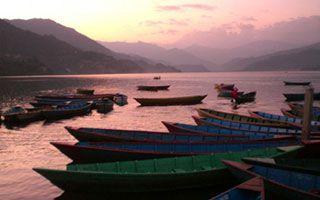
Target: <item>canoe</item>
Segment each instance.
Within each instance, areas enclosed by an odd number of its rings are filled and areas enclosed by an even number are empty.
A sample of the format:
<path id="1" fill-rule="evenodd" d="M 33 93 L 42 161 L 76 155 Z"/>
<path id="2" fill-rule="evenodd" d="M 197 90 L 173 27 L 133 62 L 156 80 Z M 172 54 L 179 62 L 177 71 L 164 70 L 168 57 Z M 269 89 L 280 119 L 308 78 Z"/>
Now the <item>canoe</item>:
<path id="1" fill-rule="evenodd" d="M 97 111 L 99 113 L 107 113 L 113 110 L 114 102 L 109 99 L 102 99 L 100 100 L 94 101 L 94 107 Z"/>
<path id="2" fill-rule="evenodd" d="M 79 163 L 102 162 L 125 161 L 132 160 L 160 158 L 182 156 L 188 156 L 214 153 L 233 152 L 242 151 L 250 149 L 256 149 L 278 147 L 298 144 L 291 136 L 290 138 L 277 141 L 245 141 L 230 143 L 209 144 L 201 143 L 188 143 L 182 144 L 173 143 L 169 144 L 157 143 L 140 143 L 136 142 L 118 143 L 102 143 L 84 142 L 80 142 L 75 145 L 66 143 L 50 143 L 60 151 L 75 162 Z"/>
<path id="3" fill-rule="evenodd" d="M 167 191 L 186 189 L 199 189 L 205 187 L 213 187 L 225 185 L 229 185 L 231 180 L 233 180 L 231 175 L 221 161 L 222 159 L 226 159 L 240 162 L 242 157 L 271 157 L 281 155 L 287 153 L 277 148 L 268 148 L 266 149 L 259 149 L 230 153 L 223 153 L 183 157 L 166 158 L 162 159 L 142 160 L 93 164 L 76 164 L 68 165 L 66 170 L 61 170 L 34 168 L 34 170 L 46 178 L 52 183 L 65 191 L 70 191 L 78 193 L 85 192 L 91 193 L 116 192 L 144 192 Z M 295 151 L 290 149 L 288 152 Z"/>
<path id="4" fill-rule="evenodd" d="M 192 105 L 201 103 L 201 101 L 208 95 L 203 95 L 199 96 L 191 96 L 181 97 L 163 98 L 134 98 L 137 102 L 141 104 L 141 106 L 160 106 L 179 105 Z"/>
<path id="5" fill-rule="evenodd" d="M 127 130 L 108 129 L 86 128 L 79 128 L 65 127 L 71 135 L 73 135 L 78 141 L 103 142 L 134 142 L 157 143 L 208 143 L 212 144 L 229 142 L 263 140 L 263 141 L 280 140 L 285 138 L 277 137 L 272 136 L 274 135 L 264 135 L 265 137 L 257 138 L 259 137 L 253 139 L 249 137 L 233 137 L 233 135 L 211 134 L 201 135 L 197 135 L 189 133 L 171 133 L 159 132 Z"/>
<path id="6" fill-rule="evenodd" d="M 14 124 L 27 123 L 37 121 L 43 119 L 41 110 L 37 109 L 27 109 L 17 106 L 12 108 L 2 113 L 3 118 L 5 123 Z"/>
<path id="7" fill-rule="evenodd" d="M 288 123 L 275 120 L 263 119 L 256 117 L 249 116 L 238 114 L 225 112 L 212 109 L 197 109 L 197 111 L 200 117 L 206 117 L 211 118 L 228 121 L 238 122 L 242 122 L 250 124 L 263 126 L 282 127 L 288 127 L 290 126 Z"/>
<path id="8" fill-rule="evenodd" d="M 291 129 L 279 128 L 273 127 L 259 126 L 243 123 L 233 122 L 208 118 L 201 118 L 194 116 L 193 117 L 194 119 L 197 124 L 203 126 L 210 126 L 223 128 L 227 129 L 240 130 L 252 132 L 271 133 L 271 134 L 284 135 L 301 135 L 301 130 L 297 129 Z"/>
<path id="9" fill-rule="evenodd" d="M 126 95 L 117 93 L 118 94 L 115 94 L 112 100 L 119 106 L 123 106 L 127 104 L 128 104 L 128 97 Z"/>
<path id="10" fill-rule="evenodd" d="M 265 190 L 266 199 L 319 199 L 320 195 L 316 191 L 319 191 L 320 187 L 319 183 L 320 181 L 320 174 L 311 174 L 305 171 L 301 170 L 298 171 L 277 166 L 271 166 L 251 165 L 243 163 L 232 161 L 223 161 L 234 175 L 241 180 L 245 181 L 252 178 L 257 177 L 262 177 Z M 313 194 L 312 191 L 315 191 Z"/>
<path id="11" fill-rule="evenodd" d="M 303 101 L 304 99 L 304 95 L 306 94 L 302 93 L 285 93 L 283 94 L 285 97 L 287 102 L 288 101 Z M 313 98 L 313 100 L 320 100 L 320 93 L 314 93 Z"/>
<path id="12" fill-rule="evenodd" d="M 36 100 L 41 99 L 56 99 L 73 100 L 91 100 L 95 100 L 103 98 L 107 98 L 114 99 L 112 98 L 116 95 L 114 94 L 95 94 L 91 95 L 77 94 L 70 94 L 60 95 L 56 95 L 52 94 L 54 95 L 40 95 L 36 96 Z"/>
<path id="13" fill-rule="evenodd" d="M 231 93 L 232 95 L 232 90 L 220 90 L 218 94 L 218 97 L 231 98 L 232 97 Z M 238 92 L 239 96 L 240 95 L 244 94 L 244 92 Z"/>
<path id="14" fill-rule="evenodd" d="M 287 81 L 283 81 L 285 85 L 302 85 L 303 86 L 310 85 L 311 82 L 295 82 Z"/>
<path id="15" fill-rule="evenodd" d="M 291 109 L 291 113 L 301 118 L 303 117 L 303 105 L 295 103 L 288 103 L 288 105 Z M 320 107 L 314 107 L 316 106 L 312 107 L 313 120 L 318 121 L 320 121 Z"/>
<path id="16" fill-rule="evenodd" d="M 165 90 L 169 90 L 167 89 L 171 86 L 169 85 L 153 86 L 147 86 L 139 85 L 141 86 L 137 86 L 138 90 L 151 91 Z"/>
<path id="17" fill-rule="evenodd" d="M 265 200 L 264 191 L 263 179 L 259 177 L 256 177 L 249 180 L 234 187 L 229 190 L 218 195 L 210 199 L 211 200 Z"/>
<path id="18" fill-rule="evenodd" d="M 298 116 L 294 114 L 295 113 L 291 110 L 286 109 L 282 108 L 280 110 L 283 115 L 289 118 L 300 118 L 298 119 L 302 118 Z"/>
<path id="19" fill-rule="evenodd" d="M 300 118 L 293 118 L 286 116 L 284 116 L 273 114 L 257 111 L 249 111 L 250 115 L 256 117 L 267 119 L 276 120 L 283 122 L 285 122 L 292 125 L 292 126 L 299 127 L 301 128 L 302 126 L 303 120 Z M 316 130 L 320 128 L 320 122 L 318 121 L 311 121 L 311 126 L 313 126 Z"/>
<path id="20" fill-rule="evenodd" d="M 162 124 L 163 123 L 169 131 L 169 132 L 178 133 L 176 132 L 185 133 L 202 134 L 200 135 L 207 134 L 212 134 L 227 135 L 231 135 L 235 137 L 248 137 L 251 139 L 261 139 L 272 138 L 276 136 L 276 134 L 262 132 L 258 132 L 241 130 L 236 130 L 218 127 L 212 126 L 198 126 L 186 124 L 179 123 L 165 122 L 163 120 Z"/>
<path id="21" fill-rule="evenodd" d="M 73 103 L 66 106 L 54 108 L 52 109 L 43 110 L 42 113 L 45 119 L 49 120 L 58 119 L 68 118 L 76 116 L 84 115 L 89 113 L 90 112 L 91 112 L 92 103 L 80 102 L 76 102 L 78 103 Z"/>
<path id="22" fill-rule="evenodd" d="M 92 89 L 84 89 L 78 88 L 76 91 L 77 94 L 89 95 L 93 95 L 94 94 L 94 90 Z"/>
<path id="23" fill-rule="evenodd" d="M 256 91 L 247 93 L 241 94 L 239 94 L 238 98 L 235 99 L 235 101 L 237 104 L 241 104 L 249 102 L 251 102 L 255 101 Z"/>

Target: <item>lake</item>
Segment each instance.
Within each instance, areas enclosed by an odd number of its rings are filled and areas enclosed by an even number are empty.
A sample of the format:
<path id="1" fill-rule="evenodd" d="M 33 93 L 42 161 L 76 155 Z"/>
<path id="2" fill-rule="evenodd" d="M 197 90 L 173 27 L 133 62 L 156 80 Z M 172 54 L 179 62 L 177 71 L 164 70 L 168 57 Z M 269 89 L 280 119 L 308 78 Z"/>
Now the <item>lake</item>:
<path id="1" fill-rule="evenodd" d="M 217 98 L 217 94 L 214 88 L 214 83 L 235 83 L 239 90 L 247 92 L 257 91 L 257 97 L 256 102 L 243 105 L 235 112 L 246 114 L 248 110 L 257 110 L 271 112 L 280 114 L 280 108 L 286 107 L 282 93 L 288 92 L 304 92 L 304 88 L 300 86 L 284 86 L 282 80 L 295 81 L 311 81 L 316 91 L 320 90 L 320 72 L 232 72 L 228 73 L 187 73 L 153 74 L 131 74 L 52 76 L 10 77 L 0 77 L 0 103 L 2 111 L 16 104 L 27 106 L 34 96 L 40 93 L 63 93 L 72 92 L 81 87 L 95 89 L 95 93 L 122 93 L 128 95 L 129 104 L 123 107 L 115 106 L 113 111 L 107 114 L 100 114 L 93 111 L 90 115 L 66 120 L 61 120 L 47 125 L 42 121 L 31 124 L 25 127 L 11 128 L 1 125 L 0 132 L 0 199 L 53 199 L 61 195 L 62 191 L 31 170 L 35 167 L 40 167 L 64 169 L 66 164 L 71 161 L 48 143 L 52 142 L 77 142 L 64 130 L 64 126 L 81 126 L 107 128 L 166 131 L 161 121 L 181 122 L 194 124 L 191 116 L 196 114 L 194 108 L 200 107 L 211 108 L 227 111 L 232 111 L 230 100 Z M 209 94 L 202 104 L 191 106 L 147 107 L 141 107 L 132 97 L 161 97 Z M 171 84 L 169 91 L 149 92 L 137 91 L 136 85 Z M 162 80 L 152 80 L 155 75 L 161 75 Z"/>

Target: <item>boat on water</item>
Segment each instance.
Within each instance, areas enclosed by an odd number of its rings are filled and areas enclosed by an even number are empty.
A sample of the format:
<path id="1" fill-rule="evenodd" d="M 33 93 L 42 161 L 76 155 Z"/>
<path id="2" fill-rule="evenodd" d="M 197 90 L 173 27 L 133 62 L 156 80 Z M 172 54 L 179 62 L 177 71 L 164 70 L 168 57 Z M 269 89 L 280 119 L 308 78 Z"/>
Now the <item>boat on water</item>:
<path id="1" fill-rule="evenodd" d="M 234 187 L 225 192 L 222 193 L 210 199 L 211 200 L 243 200 L 265 200 L 264 187 L 263 183 L 263 179 L 259 177 L 254 178 L 250 179 L 249 180 Z"/>
<path id="2" fill-rule="evenodd" d="M 279 127 L 283 127 L 287 128 L 292 126 L 288 124 L 288 123 L 276 120 L 267 119 L 263 119 L 256 117 L 249 116 L 238 114 L 225 112 L 212 109 L 208 109 L 200 108 L 201 109 L 196 109 L 200 117 L 205 117 L 212 118 L 229 121 L 236 122 L 243 122 L 249 124 L 264 126 Z"/>
<path id="3" fill-rule="evenodd" d="M 126 95 L 117 93 L 118 94 L 115 94 L 112 100 L 115 101 L 113 102 L 119 106 L 123 106 L 127 104 L 128 104 L 128 97 Z"/>
<path id="4" fill-rule="evenodd" d="M 223 161 L 224 163 L 237 178 L 244 181 L 257 177 L 262 177 L 265 191 L 266 199 L 311 199 L 319 199 L 320 197 L 318 192 L 320 188 L 319 181 L 320 183 L 320 173 L 311 173 L 307 170 L 290 168 L 284 166 L 274 165 L 260 165 L 259 163 L 253 164 L 249 164 L 232 161 Z"/>
<path id="5" fill-rule="evenodd" d="M 242 104 L 255 101 L 256 91 L 254 91 L 252 92 L 240 94 L 238 96 L 235 100 L 235 103 L 238 104 Z"/>
<path id="6" fill-rule="evenodd" d="M 76 91 L 77 94 L 89 95 L 93 95 L 94 94 L 94 90 L 92 89 L 88 89 L 78 88 Z"/>
<path id="7" fill-rule="evenodd" d="M 291 137 L 290 137 L 279 140 L 267 141 L 243 141 L 228 143 L 230 142 L 213 144 L 201 143 L 172 143 L 168 144 L 160 143 L 129 142 L 115 143 L 104 143 L 80 142 L 76 144 L 64 143 L 50 143 L 54 146 L 61 152 L 77 163 L 107 162 L 149 159 L 182 156 L 188 156 L 214 153 L 233 152 L 242 151 L 250 149 L 256 149 L 278 147 L 285 146 L 296 145 L 297 141 Z"/>
<path id="8" fill-rule="evenodd" d="M 113 110 L 114 102 L 111 100 L 107 98 L 105 99 L 103 99 L 94 101 L 94 107 L 97 111 L 99 113 L 108 113 Z"/>
<path id="9" fill-rule="evenodd" d="M 234 89 L 235 85 L 233 84 L 226 84 L 222 83 L 220 84 L 215 84 L 215 89 L 219 91 L 223 90 L 227 90 L 232 91 Z"/>
<path id="10" fill-rule="evenodd" d="M 148 85 L 150 86 L 139 85 L 141 86 L 137 86 L 138 90 L 148 91 L 152 91 L 165 90 L 169 90 L 167 89 L 171 86 L 169 85 L 164 85 L 154 86 Z"/>
<path id="11" fill-rule="evenodd" d="M 285 97 L 287 102 L 288 101 L 303 101 L 305 96 L 305 94 L 303 93 L 285 93 L 283 94 Z M 313 98 L 313 100 L 320 100 L 320 92 L 318 93 L 314 93 Z"/>
<path id="12" fill-rule="evenodd" d="M 240 130 L 252 132 L 269 133 L 279 135 L 296 135 L 300 136 L 302 131 L 300 130 L 302 129 L 297 129 L 296 127 L 291 129 L 285 128 L 270 127 L 264 126 L 258 126 L 250 124 L 245 123 L 233 122 L 221 120 L 210 118 L 201 118 L 194 116 L 193 117 L 194 119 L 197 124 L 203 126 L 210 126 L 223 128 L 227 129 Z M 312 132 L 312 135 L 316 135 L 315 136 L 320 134 L 319 132 Z"/>
<path id="13" fill-rule="evenodd" d="M 161 76 L 156 76 L 152 79 L 156 80 L 160 80 L 161 78 Z"/>
<path id="14" fill-rule="evenodd" d="M 2 114 L 5 123 L 13 124 L 26 123 L 37 121 L 43 119 L 42 111 L 39 109 L 26 109 L 22 107 L 18 106 L 15 106 L 4 112 Z"/>
<path id="15" fill-rule="evenodd" d="M 282 108 L 280 110 L 284 116 L 288 117 L 289 118 L 301 118 L 301 117 L 295 114 L 294 111 Z"/>
<path id="16" fill-rule="evenodd" d="M 100 99 L 104 98 L 108 98 L 113 99 L 113 97 L 117 94 L 94 94 L 90 95 L 84 94 L 67 94 L 63 95 L 55 94 L 49 94 L 47 95 L 39 95 L 34 98 L 37 100 L 47 99 L 56 100 L 66 100 L 64 101 L 71 100 L 87 100 L 87 101 Z"/>
<path id="17" fill-rule="evenodd" d="M 121 130 L 113 129 L 107 129 L 85 128 L 78 128 L 66 127 L 69 133 L 75 137 L 78 141 L 103 142 L 134 142 L 157 143 L 211 143 L 209 144 L 230 142 L 262 140 L 266 141 L 286 139 L 288 138 L 275 137 L 272 135 L 262 135 L 265 137 L 255 137 L 257 138 L 246 136 L 248 137 L 234 137 L 234 135 L 211 134 L 201 135 L 197 135 L 189 133 L 170 133 L 162 132 L 140 131 Z"/>
<path id="18" fill-rule="evenodd" d="M 218 95 L 218 97 L 231 98 L 232 96 L 232 90 L 219 90 Z M 243 92 L 238 92 L 239 95 L 243 95 L 245 93 Z"/>
<path id="19" fill-rule="evenodd" d="M 303 120 L 300 118 L 294 118 L 286 116 L 284 116 L 273 114 L 263 112 L 259 111 L 249 111 L 250 115 L 264 119 L 268 119 L 275 120 L 283 122 L 285 122 L 292 125 L 293 126 L 301 128 L 302 126 Z M 320 122 L 318 121 L 311 121 L 311 126 L 316 130 L 320 128 Z"/>
<path id="20" fill-rule="evenodd" d="M 66 106 L 58 107 L 50 109 L 46 109 L 42 111 L 42 114 L 46 120 L 62 119 L 77 116 L 88 114 L 90 112 L 91 112 L 92 107 L 92 103 L 88 103 L 84 101 L 80 102 L 72 103 Z"/>
<path id="21" fill-rule="evenodd" d="M 141 106 L 161 106 L 180 105 L 192 105 L 201 103 L 204 98 L 206 98 L 207 95 L 200 95 L 198 96 L 190 96 L 180 97 L 162 98 L 134 98 L 137 102 L 141 104 Z"/>
<path id="22" fill-rule="evenodd" d="M 145 160 L 141 160 L 118 162 L 104 163 L 82 164 L 75 164 L 67 165 L 67 169 L 63 170 L 36 168 L 32 169 L 47 179 L 53 184 L 65 191 L 74 192 L 102 193 L 119 192 L 139 192 L 172 191 L 184 189 L 200 189 L 206 187 L 213 187 L 225 185 L 230 185 L 233 178 L 221 160 L 226 159 L 240 162 L 242 157 L 274 157 L 286 154 L 297 150 L 297 146 L 296 148 L 287 149 L 273 148 L 246 150 L 246 151 L 222 153 L 203 155 Z"/>
<path id="23" fill-rule="evenodd" d="M 310 85 L 311 82 L 297 82 L 287 81 L 283 81 L 285 85 L 292 85 L 296 86 L 301 85 L 303 86 Z"/>
<path id="24" fill-rule="evenodd" d="M 294 115 L 299 118 L 302 118 L 303 116 L 303 105 L 296 103 L 288 103 L 288 106 L 292 109 L 288 112 L 290 112 L 290 114 Z M 317 107 L 313 106 L 312 109 L 312 119 L 316 121 L 320 121 L 320 107 Z M 284 115 L 286 115 L 285 113 Z"/>

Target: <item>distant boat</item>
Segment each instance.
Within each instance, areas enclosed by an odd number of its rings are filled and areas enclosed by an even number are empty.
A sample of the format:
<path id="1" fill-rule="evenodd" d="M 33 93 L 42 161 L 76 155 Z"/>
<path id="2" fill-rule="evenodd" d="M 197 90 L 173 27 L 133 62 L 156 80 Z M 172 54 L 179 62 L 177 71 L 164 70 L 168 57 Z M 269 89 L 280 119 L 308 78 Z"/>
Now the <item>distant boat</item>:
<path id="1" fill-rule="evenodd" d="M 285 85 L 302 85 L 303 86 L 310 85 L 311 82 L 295 82 L 283 81 Z"/>
<path id="2" fill-rule="evenodd" d="M 180 97 L 162 98 L 134 98 L 137 102 L 141 104 L 141 106 L 160 106 L 179 105 L 192 105 L 201 103 L 201 101 L 208 95 L 201 95 L 197 96 L 190 96 Z"/>
<path id="3" fill-rule="evenodd" d="M 92 95 L 94 94 L 94 90 L 92 89 L 82 89 L 80 88 L 76 90 L 77 94 Z"/>
<path id="4" fill-rule="evenodd" d="M 123 106 L 127 104 L 128 104 L 128 97 L 126 95 L 117 93 L 117 94 L 114 95 L 113 100 L 118 106 Z"/>
<path id="5" fill-rule="evenodd" d="M 152 79 L 156 80 L 160 80 L 161 78 L 161 76 L 156 76 Z"/>
<path id="6" fill-rule="evenodd" d="M 147 86 L 139 85 L 141 86 L 137 86 L 138 90 L 151 91 L 165 90 L 169 90 L 167 89 L 171 86 L 169 85 L 153 86 Z"/>
<path id="7" fill-rule="evenodd" d="M 113 110 L 114 102 L 111 100 L 107 98 L 105 99 L 94 101 L 94 107 L 96 108 L 98 113 L 107 113 Z"/>
<path id="8" fill-rule="evenodd" d="M 220 84 L 215 84 L 215 89 L 219 91 L 222 90 L 228 90 L 232 91 L 233 90 L 235 85 L 233 84 L 226 84 L 222 83 Z"/>
<path id="9" fill-rule="evenodd" d="M 15 106 L 17 107 L 13 107 L 6 111 L 2 113 L 3 118 L 5 123 L 14 124 L 24 123 L 36 121 L 42 119 L 42 114 L 40 109 L 25 109 L 19 106 Z"/>
<path id="10" fill-rule="evenodd" d="M 305 97 L 305 94 L 303 93 L 285 93 L 283 94 L 286 98 L 286 101 L 303 101 Z M 320 92 L 318 93 L 314 93 L 313 98 L 313 100 L 320 100 Z"/>
<path id="11" fill-rule="evenodd" d="M 62 101 L 62 100 L 66 101 L 71 100 L 94 100 L 104 98 L 108 98 L 112 99 L 116 94 L 94 94 L 90 95 L 82 94 L 66 94 L 62 95 L 56 94 L 50 94 L 46 95 L 39 95 L 34 98 L 37 100 L 47 99 L 53 100 L 57 100 Z"/>

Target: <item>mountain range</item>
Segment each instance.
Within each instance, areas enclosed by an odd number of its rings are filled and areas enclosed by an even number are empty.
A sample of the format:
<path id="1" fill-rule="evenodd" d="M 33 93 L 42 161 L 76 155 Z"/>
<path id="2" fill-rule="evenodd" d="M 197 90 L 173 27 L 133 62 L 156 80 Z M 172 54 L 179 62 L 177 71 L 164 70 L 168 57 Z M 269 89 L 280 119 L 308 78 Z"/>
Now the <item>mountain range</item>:
<path id="1" fill-rule="evenodd" d="M 0 20 L 0 75 L 11 75 L 48 74 L 65 74 L 94 73 L 132 73 L 155 72 L 178 72 L 175 68 L 160 63 L 156 63 L 140 57 L 131 58 L 130 56 L 120 54 L 113 52 L 85 36 L 71 29 L 58 24 L 50 20 L 13 20 L 13 26 L 10 21 Z M 72 46 L 74 43 L 76 47 Z"/>

